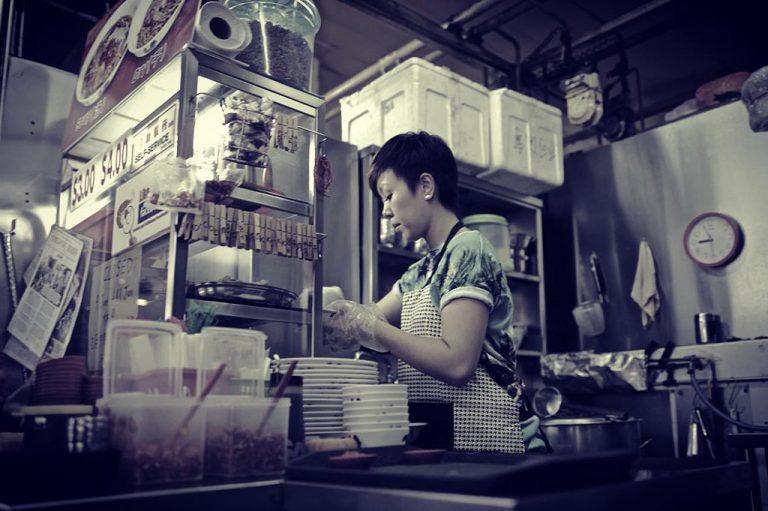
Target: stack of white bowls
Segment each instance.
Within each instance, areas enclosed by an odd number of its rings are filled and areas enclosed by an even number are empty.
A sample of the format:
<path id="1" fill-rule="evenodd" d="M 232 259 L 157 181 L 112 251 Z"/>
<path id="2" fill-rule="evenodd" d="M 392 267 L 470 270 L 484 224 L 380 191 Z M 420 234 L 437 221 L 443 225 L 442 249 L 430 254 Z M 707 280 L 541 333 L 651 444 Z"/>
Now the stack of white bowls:
<path id="1" fill-rule="evenodd" d="M 375 447 L 397 445 L 403 445 L 409 432 L 409 423 L 407 399 L 407 386 L 403 384 L 377 384 L 373 385 L 350 385 L 342 387 L 344 427 L 357 438 L 362 447 Z"/>
<path id="2" fill-rule="evenodd" d="M 342 388 L 351 384 L 375 384 L 378 380 L 378 365 L 372 361 L 325 357 L 282 358 L 280 362 L 280 370 L 285 370 L 290 362 L 297 360 L 297 364 L 294 374 L 303 377 L 303 417 L 306 437 L 326 437 L 343 436 L 348 434 L 343 423 Z"/>

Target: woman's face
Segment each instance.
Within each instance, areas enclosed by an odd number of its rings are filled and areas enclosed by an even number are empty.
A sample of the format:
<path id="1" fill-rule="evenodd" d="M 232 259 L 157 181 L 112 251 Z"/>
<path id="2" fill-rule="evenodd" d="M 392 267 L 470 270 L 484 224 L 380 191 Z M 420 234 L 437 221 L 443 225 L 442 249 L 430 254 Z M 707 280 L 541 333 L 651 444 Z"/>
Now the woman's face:
<path id="1" fill-rule="evenodd" d="M 392 170 L 388 169 L 381 174 L 377 183 L 377 189 L 383 204 L 382 216 L 390 219 L 394 228 L 402 234 L 405 239 L 411 241 L 424 237 L 428 227 L 428 219 L 427 202 L 419 193 L 418 187 L 415 193 L 411 191 L 405 181 L 397 176 Z"/>

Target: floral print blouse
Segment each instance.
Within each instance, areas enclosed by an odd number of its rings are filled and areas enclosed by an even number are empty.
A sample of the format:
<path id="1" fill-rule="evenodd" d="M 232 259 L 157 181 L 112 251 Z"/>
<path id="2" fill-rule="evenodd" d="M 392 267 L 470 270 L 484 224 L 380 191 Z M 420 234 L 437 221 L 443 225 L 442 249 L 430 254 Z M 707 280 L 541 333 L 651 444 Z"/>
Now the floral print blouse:
<path id="1" fill-rule="evenodd" d="M 507 360 L 514 363 L 515 351 L 510 337 L 513 311 L 513 304 L 506 277 L 492 245 L 483 235 L 476 231 L 465 231 L 458 234 L 451 240 L 430 281 L 429 279 L 433 263 L 441 247 L 434 248 L 426 256 L 410 266 L 394 286 L 392 290 L 401 295 L 421 289 L 428 285 L 433 304 L 439 312 L 449 303 L 458 298 L 471 298 L 486 304 L 490 309 L 485 343 L 490 345 Z"/>

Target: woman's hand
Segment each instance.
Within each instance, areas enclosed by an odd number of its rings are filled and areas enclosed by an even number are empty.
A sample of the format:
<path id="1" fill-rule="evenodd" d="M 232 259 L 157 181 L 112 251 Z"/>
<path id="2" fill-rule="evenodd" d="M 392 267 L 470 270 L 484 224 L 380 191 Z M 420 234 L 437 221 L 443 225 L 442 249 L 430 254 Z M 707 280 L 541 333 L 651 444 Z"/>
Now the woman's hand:
<path id="1" fill-rule="evenodd" d="M 359 344 L 375 351 L 383 352 L 388 351 L 375 339 L 375 331 L 376 321 L 387 321 L 374 305 L 363 305 L 347 300 L 337 300 L 328 305 L 325 309 L 333 311 L 328 317 L 323 316 L 323 333 L 324 343 L 334 351 L 338 351 L 352 348 Z"/>

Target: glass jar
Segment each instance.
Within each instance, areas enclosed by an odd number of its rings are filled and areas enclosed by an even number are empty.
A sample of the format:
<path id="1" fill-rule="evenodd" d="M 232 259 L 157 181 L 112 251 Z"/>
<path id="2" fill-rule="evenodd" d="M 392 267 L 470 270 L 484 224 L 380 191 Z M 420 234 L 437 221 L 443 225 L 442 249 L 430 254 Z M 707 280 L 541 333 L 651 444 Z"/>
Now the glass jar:
<path id="1" fill-rule="evenodd" d="M 245 20 L 249 25 L 252 35 L 251 43 L 235 58 L 248 64 L 250 68 L 256 72 L 267 75 L 292 86 L 307 90 L 309 86 L 315 36 L 320 27 L 320 14 L 311 0 L 278 0 L 262 1 L 224 0 L 224 4 L 238 17 Z"/>

